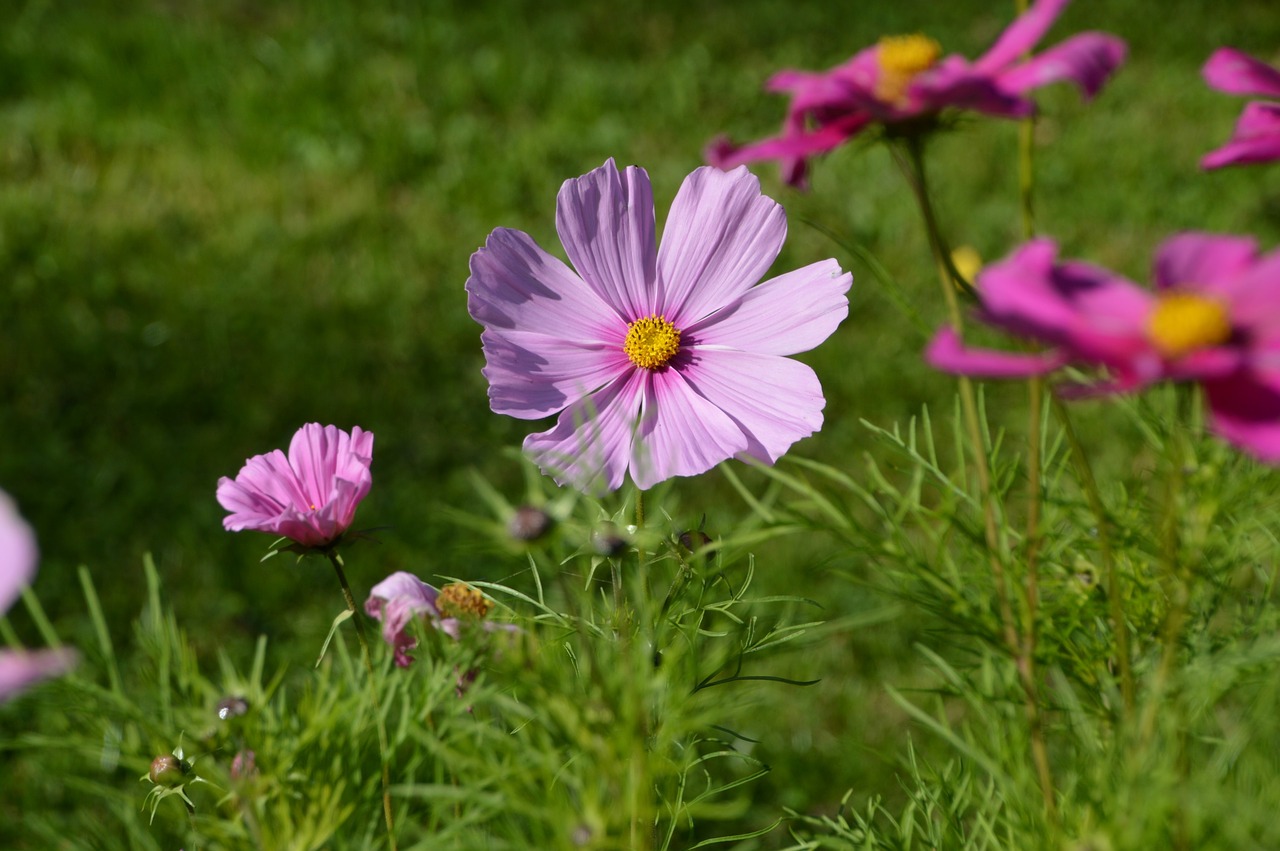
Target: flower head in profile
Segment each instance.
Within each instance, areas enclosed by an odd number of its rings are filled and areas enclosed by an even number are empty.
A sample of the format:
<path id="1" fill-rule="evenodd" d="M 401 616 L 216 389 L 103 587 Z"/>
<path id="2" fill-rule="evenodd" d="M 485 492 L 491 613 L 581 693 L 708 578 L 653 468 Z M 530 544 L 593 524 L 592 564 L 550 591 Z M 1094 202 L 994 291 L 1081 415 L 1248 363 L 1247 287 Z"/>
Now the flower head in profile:
<path id="1" fill-rule="evenodd" d="M 1270 162 L 1280 158 L 1280 102 L 1253 101 L 1247 104 L 1238 120 L 1231 139 L 1224 145 L 1205 155 L 1201 161 L 1201 168 L 1212 169 L 1233 165 Z M 1256 95 L 1280 99 L 1280 70 L 1239 51 L 1229 48 L 1221 48 L 1213 53 L 1202 69 L 1203 77 L 1212 88 L 1231 94 Z"/>
<path id="2" fill-rule="evenodd" d="M 707 150 L 708 161 L 722 168 L 764 159 L 781 160 L 786 182 L 804 186 L 808 158 L 832 150 L 874 124 L 915 132 L 947 109 L 968 110 L 1000 117 L 1023 117 L 1034 113 L 1034 102 L 1026 95 L 1031 89 L 1062 80 L 1072 81 L 1088 96 L 1096 94 L 1126 56 L 1126 46 L 1120 39 L 1101 33 L 1080 33 L 1029 60 L 1024 58 L 1057 19 L 1069 0 L 1038 0 L 1006 29 L 989 51 L 972 63 L 957 54 L 943 56 L 939 43 L 921 34 L 886 37 L 829 71 L 818 73 L 787 69 L 775 74 L 765 88 L 792 96 L 781 135 L 741 147 L 719 138 Z"/>
<path id="3" fill-rule="evenodd" d="M 220 478 L 217 489 L 217 500 L 230 514 L 223 519 L 224 527 L 230 531 L 257 530 L 288 538 L 304 549 L 330 547 L 351 525 L 358 505 L 372 486 L 370 468 L 374 435 L 355 426 L 350 434 L 336 427 L 311 423 L 302 427 L 293 437 L 287 455 L 279 450 L 249 458 L 235 478 Z"/>
<path id="4" fill-rule="evenodd" d="M 846 293 L 853 279 L 832 260 L 821 261 L 755 285 L 777 257 L 787 233 L 784 210 L 760 191 L 758 180 L 743 167 L 727 173 L 705 166 L 688 175 L 672 203 L 660 248 L 656 245 L 654 204 L 648 175 L 638 166 L 619 170 L 611 159 L 600 168 L 563 184 L 557 201 L 557 230 L 573 269 L 543 250 L 524 232 L 498 228 L 472 257 L 467 287 L 470 313 L 480 324 L 492 410 L 527 420 L 560 414 L 554 428 L 526 437 L 524 450 L 557 480 L 595 491 L 618 489 L 627 473 L 643 489 L 671 477 L 696 475 L 733 456 L 746 455 L 765 463 L 774 463 L 794 442 L 820 429 L 825 399 L 811 368 L 787 357 L 821 344 L 847 315 Z"/>
<path id="5" fill-rule="evenodd" d="M 1158 249 L 1154 265 L 1154 292 L 1105 269 L 1079 262 L 1057 260 L 1057 246 L 1048 239 L 1030 241 L 1005 260 L 987 267 L 976 278 L 981 302 L 980 319 L 1048 347 L 1043 353 L 1019 354 L 965 348 L 950 328 L 938 333 L 925 355 L 933 366 L 952 372 L 983 377 L 1022 377 L 1046 373 L 1068 364 L 1105 369 L 1108 377 L 1075 393 L 1112 393 L 1136 390 L 1160 380 L 1197 381 L 1205 388 L 1216 433 L 1270 463 L 1280 462 L 1280 251 L 1261 256 L 1251 238 L 1185 232 L 1166 241 Z"/>
<path id="6" fill-rule="evenodd" d="M 396 665 L 407 668 L 413 661 L 408 652 L 418 645 L 409 625 L 421 618 L 454 640 L 460 639 L 464 623 L 483 622 L 485 630 L 502 629 L 514 630 L 514 625 L 496 624 L 485 619 L 493 605 L 480 591 L 464 583 L 452 583 L 439 590 L 410 573 L 400 571 L 392 574 L 372 588 L 365 604 L 365 611 L 369 616 L 381 621 L 383 638 L 393 648 Z"/>
<path id="7" fill-rule="evenodd" d="M 37 548 L 34 533 L 18 513 L 12 499 L 0 490 L 0 613 L 5 613 L 35 576 L 37 561 Z M 40 680 L 62 674 L 74 664 L 75 655 L 64 648 L 40 651 L 0 650 L 0 700 L 7 699 Z"/>

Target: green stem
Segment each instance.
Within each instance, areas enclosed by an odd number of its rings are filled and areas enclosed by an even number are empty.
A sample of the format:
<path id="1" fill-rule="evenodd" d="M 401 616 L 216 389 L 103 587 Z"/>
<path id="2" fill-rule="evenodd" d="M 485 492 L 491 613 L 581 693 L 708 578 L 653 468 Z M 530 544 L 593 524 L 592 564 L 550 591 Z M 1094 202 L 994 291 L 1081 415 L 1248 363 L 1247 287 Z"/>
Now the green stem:
<path id="1" fill-rule="evenodd" d="M 362 619 L 344 572 L 341 556 L 335 550 L 326 550 L 326 555 L 334 568 L 356 631 L 368 677 L 371 699 L 378 732 L 383 808 L 390 850 L 397 851 L 390 791 L 390 754 L 385 723 L 381 709 L 376 677 Z"/>

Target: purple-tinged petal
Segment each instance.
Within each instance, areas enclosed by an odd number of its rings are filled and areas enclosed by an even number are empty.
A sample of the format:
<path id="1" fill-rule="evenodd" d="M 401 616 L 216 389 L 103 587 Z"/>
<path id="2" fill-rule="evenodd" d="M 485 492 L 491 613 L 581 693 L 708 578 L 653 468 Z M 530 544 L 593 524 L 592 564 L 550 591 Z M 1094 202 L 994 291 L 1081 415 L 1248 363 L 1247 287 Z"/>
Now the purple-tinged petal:
<path id="1" fill-rule="evenodd" d="M 1213 88 L 1230 94 L 1280 97 L 1280 70 L 1236 49 L 1223 47 L 1215 51 L 1206 62 L 1202 69 L 1202 74 L 1207 83 Z"/>
<path id="2" fill-rule="evenodd" d="M 289 464 L 296 473 L 308 502 L 307 508 L 323 512 L 326 507 L 342 508 L 339 514 L 331 512 L 326 516 L 345 529 L 353 518 L 356 504 L 368 494 L 372 480 L 369 468 L 372 461 L 373 434 L 355 426 L 350 434 L 332 425 L 326 426 L 311 422 L 295 433 L 289 448 Z M 354 489 L 344 489 L 338 503 L 337 485 L 346 482 Z"/>
<path id="3" fill-rule="evenodd" d="M 1023 378 L 1045 374 L 1065 366 L 1070 360 L 1069 355 L 1061 350 L 1052 350 L 1040 353 L 1012 353 L 966 347 L 952 328 L 948 327 L 940 330 L 926 348 L 924 357 L 927 363 L 934 368 L 950 373 L 987 378 Z"/>
<path id="4" fill-rule="evenodd" d="M 828 338 L 848 314 L 848 301 L 845 295 L 852 283 L 852 274 L 841 271 L 838 261 L 828 259 L 781 275 L 748 290 L 741 298 L 684 331 L 692 347 L 725 347 L 769 355 L 790 355 L 812 349 Z"/>
<path id="5" fill-rule="evenodd" d="M 656 248 L 654 206 L 648 174 L 640 167 L 630 166 L 620 173 L 611 157 L 604 165 L 581 177 L 565 181 L 558 195 L 556 221 L 559 237 L 578 274 L 628 322 L 654 313 L 654 295 Z"/>
<path id="6" fill-rule="evenodd" d="M 984 74 L 997 73 L 1020 58 L 1038 43 L 1063 11 L 1069 0 L 1038 0 L 1025 12 L 1011 23 L 987 52 L 973 63 L 974 70 Z"/>
<path id="7" fill-rule="evenodd" d="M 1087 98 L 1093 97 L 1102 87 L 1124 61 L 1128 46 L 1120 39 L 1104 33 L 1080 33 L 1000 75 L 998 81 L 1000 87 L 1008 91 L 1022 93 L 1057 81 L 1069 81 L 1075 83 Z"/>
<path id="8" fill-rule="evenodd" d="M 368 615 L 376 618 L 380 617 L 382 603 L 398 597 L 408 598 L 423 611 L 436 611 L 436 602 L 438 595 L 438 590 L 411 573 L 404 571 L 398 571 L 391 574 L 372 588 L 365 604 L 365 609 Z"/>
<path id="9" fill-rule="evenodd" d="M 779 204 L 761 193 L 759 180 L 743 166 L 726 173 L 711 167 L 700 167 L 687 176 L 675 198 L 666 222 L 657 260 L 659 298 L 653 307 L 679 328 L 690 325 L 737 298 L 760 279 L 779 254 L 787 232 L 785 212 Z"/>
<path id="10" fill-rule="evenodd" d="M 1244 366 L 1246 361 L 1245 352 L 1238 346 L 1221 346 L 1194 351 L 1174 360 L 1165 365 L 1164 372 L 1165 377 L 1172 380 L 1188 380 L 1201 381 L 1218 378 L 1229 375 Z"/>
<path id="11" fill-rule="evenodd" d="M 486 364 L 482 372 L 489 382 L 490 405 L 494 412 L 524 419 L 538 419 L 558 412 L 608 383 L 632 366 L 622 349 L 626 329 L 622 325 L 613 344 L 595 343 L 584 344 L 537 333 L 487 330 L 481 335 Z"/>
<path id="12" fill-rule="evenodd" d="M 1246 270 L 1241 271 L 1235 279 L 1216 284 L 1215 292 L 1222 294 L 1229 304 L 1230 317 L 1233 325 L 1246 330 L 1254 340 L 1253 346 L 1270 345 L 1270 341 L 1280 332 L 1280 249 L 1262 256 Z M 1260 342 L 1260 338 L 1268 338 L 1266 345 Z"/>
<path id="13" fill-rule="evenodd" d="M 1231 165 L 1239 165 L 1270 162 L 1280 158 L 1280 104 L 1257 102 L 1252 102 L 1246 105 L 1236 126 L 1233 136 L 1229 142 L 1204 156 L 1200 164 L 1202 168 L 1210 169 Z"/>
<path id="14" fill-rule="evenodd" d="M 7 700 L 34 683 L 44 679 L 58 676 L 69 670 L 76 662 L 76 654 L 68 649 L 51 649 L 39 651 L 0 651 L 0 700 Z"/>
<path id="15" fill-rule="evenodd" d="M 648 373 L 640 422 L 632 449 L 630 473 L 637 486 L 643 490 L 671 477 L 697 475 L 747 449 L 748 442 L 743 432 L 724 412 L 690 388 L 682 373 L 683 367 Z"/>
<path id="16" fill-rule="evenodd" d="M 1239 446 L 1268 464 L 1280 464 L 1280 383 L 1274 376 L 1267 380 L 1247 370 L 1240 370 L 1227 377 L 1203 382 L 1210 408 L 1212 430 L 1226 440 Z"/>
<path id="17" fill-rule="evenodd" d="M 799 186 L 803 183 L 804 161 L 809 157 L 828 152 L 839 146 L 864 129 L 874 119 L 870 112 L 858 112 L 836 118 L 813 130 L 789 129 L 779 136 L 737 147 L 724 138 L 715 140 L 705 152 L 706 160 L 716 167 L 725 170 L 747 163 L 769 159 L 779 159 L 789 164 L 784 178 L 789 185 Z"/>
<path id="18" fill-rule="evenodd" d="M 542 249 L 529 235 L 517 230 L 500 228 L 494 230 L 470 259 L 470 275 L 465 288 L 468 295 L 468 309 L 473 318 L 490 329 L 535 332 L 583 343 L 611 341 L 618 322 L 624 326 L 628 320 L 562 262 Z"/>
<path id="19" fill-rule="evenodd" d="M 20 595 L 23 588 L 31 583 L 36 571 L 38 551 L 34 532 L 18 512 L 16 505 L 9 495 L 0 490 L 0 615 L 7 611 Z"/>
<path id="20" fill-rule="evenodd" d="M 382 622 L 382 634 L 385 641 L 393 648 L 396 666 L 408 667 L 413 660 L 407 652 L 417 647 L 417 638 L 409 633 L 409 624 L 423 615 L 433 622 L 439 622 L 439 613 L 436 604 L 438 590 L 408 572 L 399 571 L 390 575 L 372 588 L 365 604 L 365 610 L 368 615 Z"/>
<path id="21" fill-rule="evenodd" d="M 636 368 L 593 394 L 566 408 L 552 429 L 527 436 L 523 445 L 525 453 L 560 484 L 570 483 L 586 492 L 599 493 L 617 489 L 623 482 L 631 455 L 631 444 L 640 408 L 646 370 Z"/>
<path id="22" fill-rule="evenodd" d="M 696 352 L 683 375 L 694 390 L 730 418 L 747 438 L 746 454 L 768 464 L 774 463 L 797 441 L 818 431 L 822 427 L 825 401 L 819 381 L 811 368 L 804 364 L 787 358 L 737 351 Z"/>
<path id="23" fill-rule="evenodd" d="M 1255 262 L 1257 257 L 1257 241 L 1249 237 L 1228 236 L 1197 232 L 1189 232 L 1176 235 L 1164 241 L 1157 250 L 1153 268 L 1153 281 L 1158 289 L 1186 287 L 1199 291 L 1214 292 L 1235 279 Z"/>

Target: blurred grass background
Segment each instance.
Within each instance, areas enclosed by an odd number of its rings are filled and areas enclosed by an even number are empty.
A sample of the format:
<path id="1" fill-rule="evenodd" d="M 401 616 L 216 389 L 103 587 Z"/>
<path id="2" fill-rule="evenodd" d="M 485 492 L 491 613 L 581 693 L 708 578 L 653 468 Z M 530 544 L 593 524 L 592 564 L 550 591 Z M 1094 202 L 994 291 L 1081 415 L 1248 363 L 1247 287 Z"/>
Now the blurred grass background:
<path id="1" fill-rule="evenodd" d="M 701 163 L 702 145 L 721 132 L 743 141 L 776 132 L 786 102 L 760 89 L 778 67 L 829 68 L 884 34 L 925 30 L 950 50 L 976 57 L 1012 18 L 1012 2 L 792 4 L 772 0 L 567 3 L 139 2 L 19 0 L 0 7 L 0 311 L 0 481 L 38 531 L 43 553 L 37 593 L 66 636 L 88 634 L 74 570 L 87 563 L 122 640 L 145 595 L 141 554 L 152 551 L 182 626 L 203 647 L 247 648 L 258 633 L 314 651 L 341 602 L 323 565 L 278 559 L 259 567 L 267 536 L 224 534 L 213 487 L 249 456 L 283 445 L 304 421 L 375 431 L 374 487 L 357 525 L 386 526 L 381 543 L 347 559 L 357 595 L 394 569 L 501 580 L 521 569 L 441 509 L 486 513 L 469 477 L 475 469 L 518 502 L 522 472 L 504 452 L 536 426 L 488 412 L 478 329 L 465 314 L 467 259 L 495 226 L 522 228 L 558 255 L 553 203 L 559 184 L 612 158 L 649 169 L 661 219 L 683 176 Z M 1043 43 L 1083 29 L 1107 29 L 1130 42 L 1130 60 L 1093 105 L 1064 86 L 1045 91 L 1037 134 L 1038 226 L 1065 250 L 1146 280 L 1152 248 L 1171 231 L 1188 228 L 1254 233 L 1269 248 L 1280 238 L 1280 169 L 1197 172 L 1197 158 L 1226 139 L 1244 101 L 1207 90 L 1198 68 L 1223 43 L 1276 60 L 1280 21 L 1270 0 L 1215 7 L 1200 0 L 1077 0 Z M 849 467 L 877 447 L 858 418 L 886 426 L 930 405 L 948 407 L 952 385 L 920 364 L 923 335 L 895 309 L 860 261 L 810 222 L 872 252 L 932 326 L 943 319 L 917 215 L 884 150 L 853 145 L 816 164 L 809 194 L 781 187 L 775 165 L 757 167 L 767 192 L 787 206 L 792 233 L 778 271 L 833 255 L 855 275 L 849 320 L 823 348 L 802 358 L 816 367 L 828 395 L 827 427 L 793 451 Z M 802 664 L 829 678 L 782 709 L 793 762 L 774 762 L 784 804 L 837 798 L 861 769 L 852 763 L 806 774 L 807 759 L 855 761 L 899 719 L 873 684 L 886 668 L 909 664 L 910 616 L 892 629 L 848 634 Z M 933 145 L 932 176 L 951 238 L 994 260 L 1018 241 L 1014 124 L 973 120 Z M 809 540 L 771 546 L 758 577 L 764 588 L 822 598 L 835 618 L 867 604 L 864 591 L 837 576 L 852 566 Z M 744 512 L 718 474 L 676 484 L 673 525 L 727 528 Z M 1079 408 L 1098 451 L 1120 466 L 1133 460 L 1104 404 Z M 1023 410 L 1019 387 L 991 387 L 990 408 Z"/>

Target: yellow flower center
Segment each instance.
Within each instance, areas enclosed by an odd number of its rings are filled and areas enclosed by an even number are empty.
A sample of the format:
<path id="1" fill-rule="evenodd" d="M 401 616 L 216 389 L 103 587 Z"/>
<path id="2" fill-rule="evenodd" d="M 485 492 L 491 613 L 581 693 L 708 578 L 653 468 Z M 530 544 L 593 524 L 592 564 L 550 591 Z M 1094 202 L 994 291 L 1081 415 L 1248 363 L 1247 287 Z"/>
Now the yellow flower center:
<path id="1" fill-rule="evenodd" d="M 879 43 L 877 53 L 877 62 L 881 72 L 876 82 L 874 93 L 877 98 L 887 103 L 896 103 L 905 99 L 907 88 L 916 76 L 934 66 L 941 54 L 941 48 L 937 40 L 918 34 L 882 37 Z"/>
<path id="2" fill-rule="evenodd" d="M 1184 292 L 1171 292 L 1159 296 L 1156 304 L 1147 321 L 1147 337 L 1165 358 L 1176 358 L 1195 350 L 1220 344 L 1230 339 L 1232 330 L 1226 307 L 1220 301 L 1201 295 Z"/>
<path id="3" fill-rule="evenodd" d="M 459 618 L 469 616 L 482 620 L 494 605 L 478 590 L 464 583 L 451 583 L 440 590 L 436 602 L 437 609 L 443 616 Z"/>
<path id="4" fill-rule="evenodd" d="M 624 342 L 623 350 L 632 363 L 641 368 L 655 370 L 665 366 L 680 350 L 681 335 L 679 330 L 663 316 L 650 316 L 630 323 Z"/>

